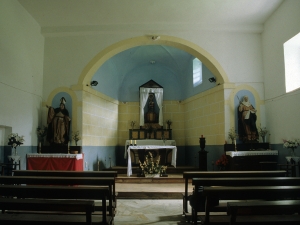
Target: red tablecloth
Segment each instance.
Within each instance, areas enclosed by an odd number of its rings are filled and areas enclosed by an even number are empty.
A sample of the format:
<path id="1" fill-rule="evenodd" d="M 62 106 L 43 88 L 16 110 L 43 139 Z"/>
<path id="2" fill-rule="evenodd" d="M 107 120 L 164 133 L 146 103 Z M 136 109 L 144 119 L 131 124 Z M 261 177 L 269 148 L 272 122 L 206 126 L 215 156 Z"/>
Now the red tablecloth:
<path id="1" fill-rule="evenodd" d="M 30 170 L 57 170 L 76 171 L 83 171 L 83 158 L 84 160 L 83 154 L 27 154 L 27 169 Z"/>

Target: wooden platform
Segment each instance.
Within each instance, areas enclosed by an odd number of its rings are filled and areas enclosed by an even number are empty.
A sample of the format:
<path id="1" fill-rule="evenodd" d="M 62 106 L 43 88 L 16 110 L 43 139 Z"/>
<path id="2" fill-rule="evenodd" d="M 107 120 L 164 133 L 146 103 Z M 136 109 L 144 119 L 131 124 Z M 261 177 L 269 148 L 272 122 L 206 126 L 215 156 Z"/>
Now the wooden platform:
<path id="1" fill-rule="evenodd" d="M 151 178 L 137 177 L 138 166 L 133 168 L 133 175 L 129 177 L 127 175 L 127 167 L 112 167 L 110 170 L 118 171 L 118 176 L 116 179 L 116 190 L 118 193 L 118 199 L 182 199 L 182 194 L 184 191 L 184 181 L 182 173 L 185 171 L 197 171 L 197 168 L 193 167 L 188 167 L 168 168 L 168 177 Z M 190 191 L 192 191 L 192 185 L 188 185 L 190 186 Z"/>

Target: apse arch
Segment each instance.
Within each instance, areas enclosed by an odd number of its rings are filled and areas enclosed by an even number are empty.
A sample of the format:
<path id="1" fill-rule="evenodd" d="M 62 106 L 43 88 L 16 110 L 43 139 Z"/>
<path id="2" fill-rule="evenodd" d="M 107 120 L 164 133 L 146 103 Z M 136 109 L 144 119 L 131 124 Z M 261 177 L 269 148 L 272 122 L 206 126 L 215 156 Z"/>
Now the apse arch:
<path id="1" fill-rule="evenodd" d="M 160 36 L 160 38 L 156 40 L 152 40 L 152 36 L 141 36 L 133 38 L 127 39 L 116 43 L 106 48 L 97 54 L 85 67 L 80 75 L 78 81 L 77 86 L 81 87 L 85 86 L 89 86 L 90 81 L 98 69 L 110 58 L 119 53 L 123 51 L 137 46 L 146 45 L 165 45 L 177 48 L 181 50 L 185 51 L 194 56 L 198 58 L 215 76 L 218 84 L 228 83 L 228 77 L 223 69 L 216 59 L 212 55 L 202 48 L 195 44 L 186 40 L 179 38 L 171 36 Z"/>

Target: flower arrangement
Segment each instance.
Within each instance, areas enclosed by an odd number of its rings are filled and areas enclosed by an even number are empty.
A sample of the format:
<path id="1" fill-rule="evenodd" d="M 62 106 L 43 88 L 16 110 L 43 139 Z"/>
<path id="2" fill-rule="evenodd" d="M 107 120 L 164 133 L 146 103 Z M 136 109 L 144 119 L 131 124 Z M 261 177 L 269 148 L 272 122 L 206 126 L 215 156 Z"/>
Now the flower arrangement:
<path id="1" fill-rule="evenodd" d="M 233 142 L 238 136 L 238 134 L 237 134 L 235 129 L 234 128 L 233 126 L 229 131 L 228 134 L 229 139 L 233 140 L 231 141 Z"/>
<path id="2" fill-rule="evenodd" d="M 220 159 L 217 160 L 215 164 L 220 168 L 224 168 L 228 163 L 228 160 L 225 154 L 223 154 Z"/>
<path id="3" fill-rule="evenodd" d="M 142 175 L 151 174 L 162 174 L 166 172 L 167 166 L 163 166 L 159 165 L 160 160 L 160 156 L 157 157 L 159 158 L 155 161 L 154 162 L 153 156 L 151 152 L 149 152 L 145 159 L 144 163 L 141 163 L 141 161 L 139 161 L 140 167 L 142 170 Z"/>
<path id="4" fill-rule="evenodd" d="M 266 128 L 267 127 L 260 127 L 258 130 L 258 132 L 261 137 L 265 137 L 268 132 Z"/>
<path id="5" fill-rule="evenodd" d="M 79 131 L 75 131 L 77 132 L 73 132 L 72 134 L 72 138 L 75 142 L 76 147 L 77 146 L 77 142 L 80 140 Z"/>
<path id="6" fill-rule="evenodd" d="M 37 130 L 37 135 L 38 133 L 39 140 L 43 141 L 44 137 L 48 134 L 47 133 L 48 128 L 45 126 L 42 127 L 44 128 L 38 127 Z"/>
<path id="7" fill-rule="evenodd" d="M 135 125 L 136 121 L 131 121 L 131 125 L 132 131 Z"/>
<path id="8" fill-rule="evenodd" d="M 18 133 L 12 133 L 8 135 L 8 145 L 9 145 L 13 148 L 15 149 L 15 156 L 16 154 L 16 147 L 21 145 L 25 142 L 24 137 L 25 136 L 19 136 Z"/>
<path id="9" fill-rule="evenodd" d="M 293 148 L 291 149 L 297 148 L 300 144 L 300 139 L 289 140 L 283 139 L 283 147 L 286 148 Z"/>

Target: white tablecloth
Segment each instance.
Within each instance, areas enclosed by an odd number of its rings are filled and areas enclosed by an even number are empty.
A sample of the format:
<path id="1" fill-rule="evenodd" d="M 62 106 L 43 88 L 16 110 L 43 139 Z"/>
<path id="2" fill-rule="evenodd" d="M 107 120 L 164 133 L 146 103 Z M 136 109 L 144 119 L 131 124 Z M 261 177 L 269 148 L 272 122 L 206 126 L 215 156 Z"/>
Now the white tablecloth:
<path id="1" fill-rule="evenodd" d="M 83 155 L 81 154 L 46 154 L 32 153 L 28 153 L 27 156 L 27 158 L 35 157 L 36 158 L 76 158 L 78 160 L 83 158 Z"/>
<path id="2" fill-rule="evenodd" d="M 300 160 L 300 157 L 294 156 L 286 156 L 287 161 L 290 163 L 291 161 L 292 158 L 297 164 Z"/>
<path id="3" fill-rule="evenodd" d="M 263 155 L 278 155 L 278 151 L 276 150 L 268 150 L 264 151 L 228 151 L 227 150 L 226 155 L 232 156 L 230 157 L 241 156 L 246 156 Z"/>
<path id="4" fill-rule="evenodd" d="M 143 145 L 149 146 L 153 145 L 160 146 L 165 146 L 163 145 L 170 146 L 176 146 L 176 141 L 174 140 L 165 140 L 165 144 L 163 140 L 153 139 L 143 139 L 141 140 L 126 140 L 125 142 L 124 159 L 128 158 L 127 157 L 127 146 L 131 145 L 130 144 L 134 145 L 135 144 L 139 146 L 145 146 Z"/>
<path id="5" fill-rule="evenodd" d="M 150 149 L 172 149 L 172 155 L 171 166 L 172 164 L 175 168 L 176 167 L 176 163 L 177 147 L 175 146 L 168 145 L 164 146 L 154 145 L 145 145 L 141 146 L 129 146 L 127 150 L 128 160 L 127 172 L 127 176 L 131 176 L 132 174 L 132 168 L 131 161 L 130 150 L 133 149 L 141 150 Z"/>

